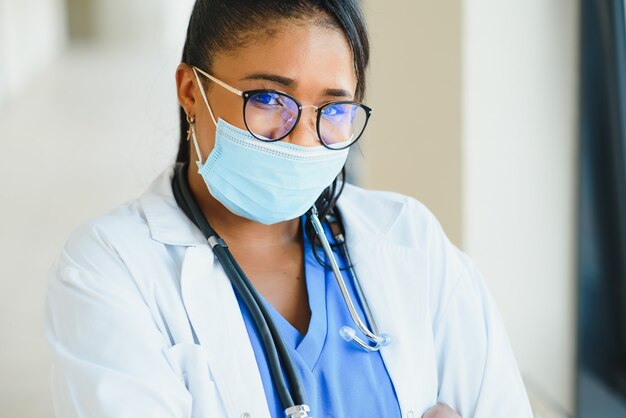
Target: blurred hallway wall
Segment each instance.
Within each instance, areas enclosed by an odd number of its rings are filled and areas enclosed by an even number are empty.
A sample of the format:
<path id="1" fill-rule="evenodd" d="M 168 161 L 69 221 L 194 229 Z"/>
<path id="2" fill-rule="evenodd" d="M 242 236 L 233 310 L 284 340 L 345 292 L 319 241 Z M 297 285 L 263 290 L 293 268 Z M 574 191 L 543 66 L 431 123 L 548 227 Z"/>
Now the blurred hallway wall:
<path id="1" fill-rule="evenodd" d="M 434 212 L 453 241 L 471 255 L 477 263 L 504 318 L 516 357 L 529 389 L 571 413 L 574 409 L 574 386 L 575 207 L 577 133 L 578 3 L 567 0 L 535 0 L 496 2 L 484 0 L 404 1 L 384 2 L 369 0 L 365 2 L 373 49 L 367 100 L 375 110 L 362 145 L 364 154 L 362 179 L 367 187 L 399 191 L 420 199 Z"/>
<path id="2" fill-rule="evenodd" d="M 35 75 L 43 71 L 58 56 L 65 46 L 67 36 L 64 0 L 0 0 L 0 106 L 16 95 Z"/>
<path id="3" fill-rule="evenodd" d="M 461 169 L 462 165 L 461 122 L 461 1 L 429 1 L 399 0 L 391 2 L 366 0 L 364 6 L 370 32 L 372 53 L 367 86 L 367 102 L 371 104 L 374 110 L 365 138 L 360 146 L 363 150 L 362 177 L 365 185 L 370 188 L 392 190 L 410 195 L 422 201 L 434 212 L 454 242 L 461 245 L 463 238 Z"/>
<path id="4" fill-rule="evenodd" d="M 0 417 L 49 418 L 53 416 L 50 386 L 50 355 L 43 333 L 44 294 L 48 271 L 70 233 L 79 225 L 110 210 L 127 200 L 139 196 L 159 172 L 174 160 L 179 134 L 174 72 L 180 58 L 191 1 L 163 1 L 129 3 L 117 0 L 81 0 L 65 2 L 57 0 L 0 0 L 0 176 L 6 181 L 0 182 L 0 195 L 6 197 L 0 222 L 0 246 L 3 256 L 0 272 L 0 328 L 3 338 L 0 353 Z M 99 7 L 101 23 L 93 23 L 90 16 Z M 66 15 L 66 4 L 79 8 Z"/>
<path id="5" fill-rule="evenodd" d="M 160 47 L 175 46 L 180 49 L 184 40 L 190 12 L 194 4 L 194 0 L 135 0 L 131 2 L 120 0 L 64 0 L 67 4 L 68 23 L 70 38 L 75 41 L 91 41 L 100 44 L 126 45 L 133 44 L 145 47 Z"/>
<path id="6" fill-rule="evenodd" d="M 562 406 L 570 413 L 574 412 L 575 349 L 576 239 L 578 124 L 578 84 L 579 2 L 567 0 L 529 0 L 513 2 L 495 2 L 484 0 L 468 0 L 464 3 L 463 136 L 463 224 L 466 249 L 479 264 L 508 324 L 511 340 L 528 383 Z"/>

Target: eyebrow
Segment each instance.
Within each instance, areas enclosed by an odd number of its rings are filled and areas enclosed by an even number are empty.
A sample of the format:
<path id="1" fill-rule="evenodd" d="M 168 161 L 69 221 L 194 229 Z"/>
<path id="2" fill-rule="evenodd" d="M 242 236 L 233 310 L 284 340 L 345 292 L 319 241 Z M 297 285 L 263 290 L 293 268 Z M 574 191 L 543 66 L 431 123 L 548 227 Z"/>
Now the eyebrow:
<path id="1" fill-rule="evenodd" d="M 240 80 L 264 80 L 276 83 L 289 88 L 296 88 L 297 82 L 290 78 L 274 74 L 268 73 L 258 72 L 246 76 Z M 352 97 L 352 94 L 348 91 L 344 89 L 336 88 L 329 89 L 325 89 L 322 96 L 339 97 Z"/>
<path id="2" fill-rule="evenodd" d="M 286 87 L 294 87 L 297 83 L 292 79 L 282 76 L 274 74 L 258 72 L 259 73 L 253 73 L 241 79 L 244 80 L 264 80 L 274 82 L 282 85 Z"/>
<path id="3" fill-rule="evenodd" d="M 352 97 L 351 93 L 344 89 L 327 89 L 325 90 L 324 91 L 324 96 L 337 97 Z"/>

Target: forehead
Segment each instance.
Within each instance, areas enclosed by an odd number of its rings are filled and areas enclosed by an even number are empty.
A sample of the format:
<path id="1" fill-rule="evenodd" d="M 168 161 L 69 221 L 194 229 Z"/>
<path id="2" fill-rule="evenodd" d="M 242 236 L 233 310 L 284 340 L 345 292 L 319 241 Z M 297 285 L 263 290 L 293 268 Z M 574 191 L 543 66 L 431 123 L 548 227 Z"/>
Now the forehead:
<path id="1" fill-rule="evenodd" d="M 294 90 L 312 92 L 316 90 L 333 89 L 343 89 L 353 92 L 357 86 L 352 53 L 344 35 L 339 30 L 310 23 L 283 22 L 277 25 L 273 21 L 271 31 L 259 30 L 257 38 L 236 49 L 219 53 L 214 56 L 212 70 L 215 75 L 235 83 L 254 73 L 274 74 L 295 80 Z"/>

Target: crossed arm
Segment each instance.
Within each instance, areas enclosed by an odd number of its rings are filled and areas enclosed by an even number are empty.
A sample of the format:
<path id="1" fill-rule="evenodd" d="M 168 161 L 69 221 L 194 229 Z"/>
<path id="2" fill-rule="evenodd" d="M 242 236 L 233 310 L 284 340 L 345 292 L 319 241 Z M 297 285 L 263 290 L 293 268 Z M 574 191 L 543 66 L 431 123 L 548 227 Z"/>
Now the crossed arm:
<path id="1" fill-rule="evenodd" d="M 439 403 L 430 409 L 424 414 L 422 418 L 463 418 L 459 414 L 448 406 L 449 405 Z"/>

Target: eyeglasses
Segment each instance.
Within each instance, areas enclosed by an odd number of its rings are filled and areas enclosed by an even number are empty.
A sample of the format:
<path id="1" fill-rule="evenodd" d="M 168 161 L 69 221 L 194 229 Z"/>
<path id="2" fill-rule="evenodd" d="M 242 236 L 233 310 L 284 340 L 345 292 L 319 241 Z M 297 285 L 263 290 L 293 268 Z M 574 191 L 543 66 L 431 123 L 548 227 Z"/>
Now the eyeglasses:
<path id="1" fill-rule="evenodd" d="M 205 72 L 197 67 L 193 66 L 193 70 L 199 72 L 217 84 L 229 91 L 243 98 L 243 110 L 244 122 L 248 131 L 257 139 L 268 142 L 278 141 L 289 135 L 295 128 L 301 117 L 302 109 L 306 107 L 313 107 L 317 113 L 316 124 L 317 134 L 322 144 L 329 149 L 342 150 L 354 144 L 362 135 L 367 125 L 372 109 L 361 103 L 347 100 L 333 101 L 320 106 L 310 105 L 303 105 L 295 98 L 283 92 L 270 89 L 265 89 L 241 91 L 227 84 Z"/>

